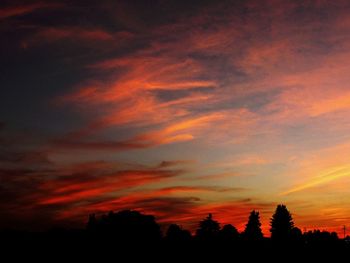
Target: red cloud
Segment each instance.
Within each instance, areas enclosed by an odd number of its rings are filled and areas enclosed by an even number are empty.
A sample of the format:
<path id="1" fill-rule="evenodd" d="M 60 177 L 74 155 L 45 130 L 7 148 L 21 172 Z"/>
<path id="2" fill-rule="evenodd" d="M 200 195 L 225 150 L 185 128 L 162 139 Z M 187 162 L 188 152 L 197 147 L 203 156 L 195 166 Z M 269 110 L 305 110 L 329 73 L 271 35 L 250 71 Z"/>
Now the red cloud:
<path id="1" fill-rule="evenodd" d="M 107 32 L 100 29 L 86 29 L 78 27 L 54 27 L 50 28 L 42 28 L 38 33 L 37 37 L 43 39 L 45 39 L 51 41 L 55 41 L 63 39 L 80 39 L 90 41 L 95 41 L 93 40 L 102 41 L 108 41 L 113 40 L 113 36 L 112 34 Z"/>
<path id="2" fill-rule="evenodd" d="M 80 176 L 81 181 L 75 182 L 75 178 L 62 177 L 52 181 L 46 182 L 43 185 L 39 186 L 42 191 L 50 193 L 48 197 L 44 197 L 42 200 L 38 200 L 38 204 L 43 205 L 61 203 L 71 203 L 81 201 L 85 201 L 92 198 L 100 198 L 109 193 L 117 193 L 120 191 L 138 186 L 142 186 L 151 183 L 153 183 L 167 179 L 177 175 L 177 172 L 168 171 L 162 170 L 163 171 L 155 170 L 137 170 L 133 171 L 122 171 L 110 174 L 90 177 L 84 177 Z"/>
<path id="3" fill-rule="evenodd" d="M 59 219 L 58 215 L 81 203 L 88 203 L 111 198 L 136 187 L 144 186 L 167 181 L 181 174 L 183 171 L 178 169 L 152 168 L 119 170 L 111 164 L 100 162 L 92 162 L 94 163 L 79 164 L 78 166 L 57 168 L 51 164 L 52 169 L 21 170 L 7 169 L 0 169 L 0 178 L 2 182 L 1 201 L 0 210 L 4 212 L 1 223 L 11 225 L 11 218 L 16 218 L 16 220 L 24 220 L 23 224 L 31 224 L 38 216 L 47 217 L 44 222 L 51 224 Z M 18 213 L 22 213 L 20 219 Z M 77 222 L 73 217 L 73 221 Z"/>

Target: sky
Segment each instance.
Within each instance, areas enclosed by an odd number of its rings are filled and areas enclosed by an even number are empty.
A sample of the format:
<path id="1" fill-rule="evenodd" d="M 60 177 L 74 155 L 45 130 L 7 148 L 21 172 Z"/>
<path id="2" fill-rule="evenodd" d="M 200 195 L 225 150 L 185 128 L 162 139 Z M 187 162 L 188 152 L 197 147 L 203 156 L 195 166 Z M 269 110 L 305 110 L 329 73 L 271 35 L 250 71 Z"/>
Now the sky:
<path id="1" fill-rule="evenodd" d="M 286 204 L 299 228 L 310 230 L 315 228 L 342 233 L 343 224 L 350 227 L 350 38 L 350 1 L 303 1 L 281 0 L 245 1 L 106 0 L 100 1 L 8 1 L 0 3 L 0 228 L 40 229 L 55 225 L 76 226 L 85 224 L 90 213 L 102 214 L 111 210 L 134 209 L 156 216 L 158 222 L 164 225 L 175 222 L 192 231 L 209 212 L 222 224 L 231 223 L 242 231 L 252 208 L 260 212 L 264 233 L 269 236 L 269 221 L 278 203 Z"/>

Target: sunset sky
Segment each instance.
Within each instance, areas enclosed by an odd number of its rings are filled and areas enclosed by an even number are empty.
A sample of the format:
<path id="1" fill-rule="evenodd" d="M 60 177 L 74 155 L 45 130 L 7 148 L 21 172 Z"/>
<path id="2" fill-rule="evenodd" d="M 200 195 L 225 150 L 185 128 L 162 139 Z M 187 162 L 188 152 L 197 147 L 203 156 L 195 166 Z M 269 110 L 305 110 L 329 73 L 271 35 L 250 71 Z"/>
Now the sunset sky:
<path id="1" fill-rule="evenodd" d="M 158 222 L 165 224 L 175 222 L 192 231 L 209 212 L 222 224 L 231 223 L 242 231 L 252 208 L 260 211 L 264 233 L 269 236 L 269 220 L 277 204 L 284 203 L 292 213 L 296 225 L 303 230 L 318 228 L 341 233 L 343 225 L 350 227 L 350 1 L 305 1 L 242 1 L 111 0 L 99 1 L 30 1 L 4 0 L 0 5 L 0 227 L 42 229 L 53 225 L 84 226 L 89 213 L 103 213 L 111 210 L 134 209 L 155 215 Z"/>

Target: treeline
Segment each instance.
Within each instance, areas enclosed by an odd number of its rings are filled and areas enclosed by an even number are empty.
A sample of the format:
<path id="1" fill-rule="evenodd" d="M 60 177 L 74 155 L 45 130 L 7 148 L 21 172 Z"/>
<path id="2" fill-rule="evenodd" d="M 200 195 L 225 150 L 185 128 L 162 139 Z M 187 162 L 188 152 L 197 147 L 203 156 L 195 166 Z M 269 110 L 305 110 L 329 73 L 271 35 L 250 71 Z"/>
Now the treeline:
<path id="1" fill-rule="evenodd" d="M 149 260 L 156 259 L 163 262 L 178 261 L 189 259 L 196 262 L 200 259 L 204 261 L 210 259 L 215 262 L 227 262 L 226 257 L 242 258 L 248 261 L 253 259 L 274 258 L 279 261 L 278 255 L 283 254 L 288 259 L 299 260 L 299 257 L 307 255 L 312 260 L 328 258 L 334 260 L 335 256 L 340 257 L 350 254 L 350 247 L 346 239 L 340 239 L 335 232 L 331 232 L 315 230 L 302 233 L 294 224 L 292 216 L 285 205 L 278 205 L 270 221 L 270 237 L 264 237 L 261 227 L 259 212 L 254 210 L 250 214 L 244 230 L 240 233 L 236 227 L 230 224 L 222 225 L 210 214 L 198 223 L 198 227 L 193 234 L 189 231 L 176 224 L 169 225 L 163 233 L 154 216 L 141 213 L 137 211 L 127 210 L 116 212 L 110 212 L 100 216 L 90 215 L 85 229 L 69 229 L 57 228 L 44 232 L 20 232 L 12 231 L 0 232 L 1 247 L 6 251 L 15 251 L 13 255 L 37 255 L 43 252 L 58 256 L 67 255 L 74 255 L 80 257 L 100 256 L 127 257 L 129 262 L 141 258 Z"/>
<path id="2" fill-rule="evenodd" d="M 257 244 L 269 241 L 272 245 L 279 246 L 287 245 L 300 246 L 332 246 L 344 241 L 339 239 L 336 232 L 332 232 L 316 230 L 310 231 L 304 233 L 297 227 L 294 224 L 292 216 L 286 206 L 281 204 L 276 209 L 270 220 L 270 227 L 271 237 L 264 237 L 261 227 L 260 216 L 258 211 L 253 210 L 250 214 L 244 230 L 240 233 L 234 225 L 228 224 L 221 226 L 219 222 L 215 220 L 211 213 L 198 223 L 198 227 L 193 236 L 190 231 L 176 224 L 171 224 L 163 234 L 153 215 L 145 215 L 137 211 L 124 210 L 116 213 L 112 211 L 97 218 L 94 213 L 90 215 L 87 225 L 87 231 L 88 235 L 97 237 L 112 238 L 117 242 L 129 243 L 148 242 L 161 242 L 184 245 L 191 242 L 227 244 L 235 244 L 242 243 Z"/>

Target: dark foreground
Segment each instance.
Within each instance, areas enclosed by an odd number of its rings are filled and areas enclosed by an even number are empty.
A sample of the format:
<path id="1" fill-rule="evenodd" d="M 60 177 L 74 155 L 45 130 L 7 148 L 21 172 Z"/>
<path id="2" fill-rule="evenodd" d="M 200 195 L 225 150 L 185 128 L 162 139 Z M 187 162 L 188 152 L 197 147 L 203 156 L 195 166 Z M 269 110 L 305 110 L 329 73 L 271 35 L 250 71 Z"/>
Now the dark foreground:
<path id="1" fill-rule="evenodd" d="M 311 262 L 326 261 L 333 262 L 350 258 L 350 245 L 348 238 L 342 239 L 338 238 L 337 234 L 324 231 L 315 230 L 302 233 L 298 228 L 294 227 L 291 215 L 284 205 L 279 205 L 271 220 L 271 239 L 263 236 L 258 212 L 252 211 L 249 217 L 245 230 L 239 233 L 235 227 L 229 224 L 221 227 L 219 222 L 215 221 L 211 214 L 200 222 L 194 235 L 176 224 L 170 225 L 165 233 L 161 232 L 160 227 L 153 216 L 127 210 L 100 216 L 90 215 L 86 228 L 82 229 L 71 229 L 57 228 L 42 232 L 31 232 L 11 230 L 0 231 L 0 253 L 7 262 L 22 262 L 30 260 L 50 262 L 59 260 L 64 261 L 78 260 L 79 262 L 88 260 L 116 262 L 209 262 L 246 262 L 257 261 L 290 262 L 307 261 Z"/>
<path id="2" fill-rule="evenodd" d="M 199 262 L 203 261 L 222 262 L 238 262 L 263 261 L 267 260 L 277 262 L 306 261 L 315 262 L 321 260 L 326 260 L 333 263 L 337 260 L 344 260 L 350 258 L 350 245 L 342 239 L 332 243 L 327 242 L 314 244 L 308 244 L 304 243 L 300 244 L 274 244 L 269 238 L 256 242 L 235 242 L 223 243 L 222 241 L 212 242 L 201 241 L 193 239 L 189 241 L 174 242 L 163 239 L 158 241 L 136 240 L 132 241 L 130 240 L 122 242 L 110 237 L 90 235 L 84 231 L 72 232 L 68 231 L 64 233 L 21 233 L 6 235 L 2 235 L 1 255 L 11 258 L 9 262 L 13 262 L 19 259 L 41 260 L 49 262 L 53 260 L 88 260 L 92 259 L 99 260 L 105 259 L 111 262 L 130 262 L 139 261 L 150 262 L 154 261 L 159 262 L 175 262 L 188 261 Z"/>

